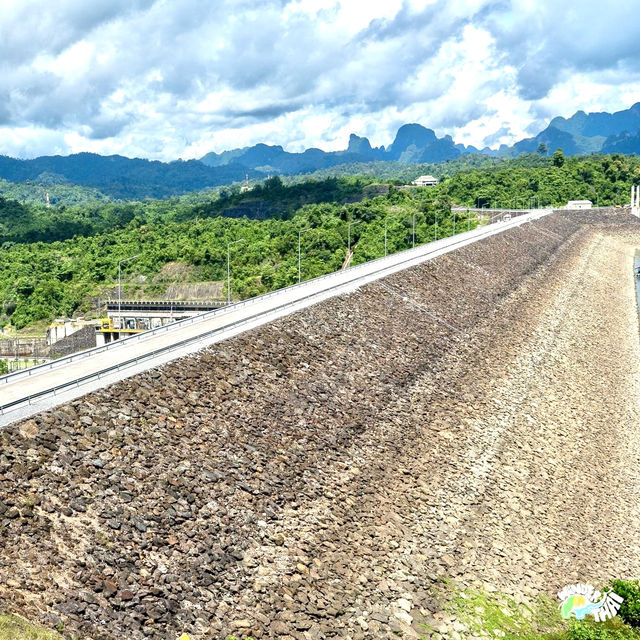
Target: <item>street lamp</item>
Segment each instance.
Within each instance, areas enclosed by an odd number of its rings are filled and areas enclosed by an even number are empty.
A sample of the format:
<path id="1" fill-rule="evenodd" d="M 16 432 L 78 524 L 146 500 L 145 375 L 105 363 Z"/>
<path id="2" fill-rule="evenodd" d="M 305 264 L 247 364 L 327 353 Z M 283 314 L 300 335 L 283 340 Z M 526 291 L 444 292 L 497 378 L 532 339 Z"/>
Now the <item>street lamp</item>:
<path id="1" fill-rule="evenodd" d="M 417 215 L 425 215 L 425 213 L 421 212 L 417 212 L 419 213 L 413 213 L 412 216 L 412 247 L 415 248 L 415 229 L 416 231 L 415 224 L 415 219 Z"/>
<path id="2" fill-rule="evenodd" d="M 351 262 L 351 237 L 350 230 L 352 225 L 358 224 L 363 221 L 359 220 L 354 220 L 356 221 L 352 221 L 348 222 L 348 241 L 347 268 L 350 266 Z"/>
<path id="3" fill-rule="evenodd" d="M 412 215 L 412 248 L 415 248 L 415 221 L 416 215 L 414 212 Z"/>
<path id="4" fill-rule="evenodd" d="M 121 265 L 140 256 L 140 254 L 136 254 L 136 255 L 123 259 L 118 262 L 118 315 L 119 327 L 120 331 L 123 327 L 122 325 L 121 306 Z"/>
<path id="5" fill-rule="evenodd" d="M 298 231 L 298 283 L 302 282 L 301 281 L 301 236 L 308 231 L 312 230 L 312 226 L 303 230 Z"/>
<path id="6" fill-rule="evenodd" d="M 388 254 L 388 253 L 387 246 L 388 248 L 387 239 L 387 219 L 385 216 L 384 225 L 384 252 L 385 258 Z"/>
<path id="7" fill-rule="evenodd" d="M 230 247 L 235 244 L 246 241 L 242 238 L 237 240 L 227 243 L 227 305 L 231 305 L 231 298 L 230 277 Z"/>
<path id="8" fill-rule="evenodd" d="M 476 209 L 480 209 L 485 208 L 485 205 L 481 206 L 480 205 L 479 203 L 480 199 L 484 199 L 483 200 L 487 199 L 489 208 L 490 208 L 491 204 L 491 196 L 490 196 L 486 194 L 479 194 L 481 195 L 476 198 Z"/>
<path id="9" fill-rule="evenodd" d="M 400 216 L 397 215 L 393 216 L 386 216 L 384 220 L 384 236 L 385 256 L 389 255 L 388 254 L 388 240 L 387 242 L 388 234 L 388 220 L 391 219 L 396 219 Z"/>

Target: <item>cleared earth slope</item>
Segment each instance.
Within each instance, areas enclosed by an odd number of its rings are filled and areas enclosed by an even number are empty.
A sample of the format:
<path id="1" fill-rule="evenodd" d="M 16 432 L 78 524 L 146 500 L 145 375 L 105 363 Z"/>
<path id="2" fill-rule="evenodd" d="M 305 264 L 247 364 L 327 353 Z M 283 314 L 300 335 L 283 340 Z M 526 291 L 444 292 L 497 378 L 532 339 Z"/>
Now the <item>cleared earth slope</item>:
<path id="1" fill-rule="evenodd" d="M 195 638 L 224 638 L 225 634 L 301 638 L 379 638 L 415 635 L 422 622 L 433 623 L 434 603 L 427 588 L 442 576 L 526 598 L 577 581 L 640 576 L 640 553 L 635 542 L 639 522 L 640 392 L 638 324 L 633 287 L 633 247 L 640 245 L 640 223 L 626 215 L 555 214 L 332 300 L 8 428 L 0 434 L 0 607 L 89 638 L 169 638 L 186 630 Z"/>

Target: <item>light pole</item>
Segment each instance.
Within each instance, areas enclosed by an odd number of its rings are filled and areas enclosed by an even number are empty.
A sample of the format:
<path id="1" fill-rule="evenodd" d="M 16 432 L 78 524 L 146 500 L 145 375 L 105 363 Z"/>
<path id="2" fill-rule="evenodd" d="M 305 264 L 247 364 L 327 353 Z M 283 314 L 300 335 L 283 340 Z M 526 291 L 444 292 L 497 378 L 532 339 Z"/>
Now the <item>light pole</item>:
<path id="1" fill-rule="evenodd" d="M 121 307 L 121 265 L 126 262 L 137 258 L 141 254 L 137 254 L 124 259 L 123 259 L 118 262 L 118 313 L 119 331 L 123 328 L 122 324 Z"/>
<path id="2" fill-rule="evenodd" d="M 385 216 L 384 225 L 384 252 L 385 258 L 388 254 L 388 253 L 387 246 L 388 248 L 387 239 L 387 219 Z"/>
<path id="3" fill-rule="evenodd" d="M 303 230 L 298 231 L 298 283 L 302 282 L 301 281 L 301 236 L 308 231 L 312 230 L 312 226 Z"/>
<path id="4" fill-rule="evenodd" d="M 416 215 L 414 212 L 412 215 L 412 248 L 415 248 L 415 219 Z"/>
<path id="5" fill-rule="evenodd" d="M 415 231 L 416 229 L 415 224 L 415 220 L 417 215 L 425 215 L 425 213 L 421 212 L 417 212 L 419 213 L 413 213 L 412 216 L 412 248 L 415 248 Z"/>
<path id="6" fill-rule="evenodd" d="M 391 219 L 396 219 L 399 217 L 396 215 L 394 216 L 386 216 L 384 220 L 384 236 L 385 254 L 385 258 L 388 254 L 388 240 L 387 242 L 388 234 L 388 220 Z"/>
<path id="7" fill-rule="evenodd" d="M 358 224 L 363 221 L 359 220 L 354 220 L 356 221 L 352 221 L 348 222 L 348 241 L 347 268 L 350 266 L 351 262 L 351 237 L 350 230 L 352 225 Z"/>
<path id="8" fill-rule="evenodd" d="M 235 244 L 246 241 L 242 238 L 237 240 L 227 243 L 227 305 L 231 305 L 231 299 L 230 278 L 230 247 Z"/>
<path id="9" fill-rule="evenodd" d="M 476 209 L 480 209 L 485 208 L 485 205 L 481 206 L 480 205 L 479 203 L 480 199 L 484 199 L 482 200 L 488 199 L 488 204 L 490 209 L 491 203 L 491 197 L 486 194 L 479 194 L 481 195 L 476 198 Z"/>

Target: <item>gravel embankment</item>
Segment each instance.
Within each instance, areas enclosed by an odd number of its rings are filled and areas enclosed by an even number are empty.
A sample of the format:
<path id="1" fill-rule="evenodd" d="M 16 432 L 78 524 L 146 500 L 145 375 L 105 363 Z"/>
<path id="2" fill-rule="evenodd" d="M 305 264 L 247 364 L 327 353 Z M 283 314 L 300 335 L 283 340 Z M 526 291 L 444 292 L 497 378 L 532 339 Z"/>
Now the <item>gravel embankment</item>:
<path id="1" fill-rule="evenodd" d="M 440 577 L 526 597 L 576 581 L 640 575 L 640 555 L 634 538 L 639 525 L 640 353 L 632 274 L 633 247 L 640 244 L 640 223 L 623 216 L 555 215 L 531 226 L 500 235 L 210 348 L 204 352 L 128 380 L 3 431 L 0 460 L 0 606 L 87 638 L 171 638 L 185 630 L 195 638 L 223 638 L 228 634 L 301 639 L 415 637 L 423 621 L 456 639 L 465 630 L 441 614 L 427 589 Z"/>

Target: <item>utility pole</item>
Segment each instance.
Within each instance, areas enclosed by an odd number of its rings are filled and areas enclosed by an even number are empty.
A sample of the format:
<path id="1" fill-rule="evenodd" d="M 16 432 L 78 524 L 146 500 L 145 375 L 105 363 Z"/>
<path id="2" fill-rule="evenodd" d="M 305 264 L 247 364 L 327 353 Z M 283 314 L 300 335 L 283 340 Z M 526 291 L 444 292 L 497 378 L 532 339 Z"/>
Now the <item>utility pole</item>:
<path id="1" fill-rule="evenodd" d="M 301 236 L 308 231 L 312 230 L 312 226 L 303 230 L 298 231 L 298 283 L 302 282 L 301 281 Z"/>
<path id="2" fill-rule="evenodd" d="M 384 225 L 384 252 L 385 258 L 388 254 L 387 245 L 387 219 L 385 216 Z"/>
<path id="3" fill-rule="evenodd" d="M 351 261 L 351 237 L 350 230 L 352 225 L 358 224 L 362 221 L 360 220 L 354 220 L 356 221 L 352 221 L 348 222 L 348 241 L 347 268 L 350 267 Z"/>
<path id="4" fill-rule="evenodd" d="M 412 216 L 412 248 L 415 248 L 415 229 L 416 231 L 415 225 L 415 221 L 416 215 L 424 215 L 424 213 L 413 213 Z"/>
<path id="5" fill-rule="evenodd" d="M 246 240 L 243 238 L 227 243 L 227 305 L 231 305 L 231 295 L 230 274 L 230 247 L 235 244 L 245 241 Z"/>
<path id="6" fill-rule="evenodd" d="M 122 324 L 121 307 L 121 265 L 126 262 L 137 258 L 140 254 L 135 255 L 124 259 L 118 262 L 118 307 L 119 325 L 119 329 L 123 328 Z M 120 337 L 120 331 L 119 334 Z"/>
<path id="7" fill-rule="evenodd" d="M 414 212 L 412 215 L 412 248 L 415 248 L 415 219 L 416 215 Z"/>
<path id="8" fill-rule="evenodd" d="M 396 219 L 398 218 L 397 214 L 396 216 L 386 216 L 384 222 L 384 236 L 385 254 L 385 258 L 388 254 L 388 221 L 391 217 L 391 219 Z"/>

